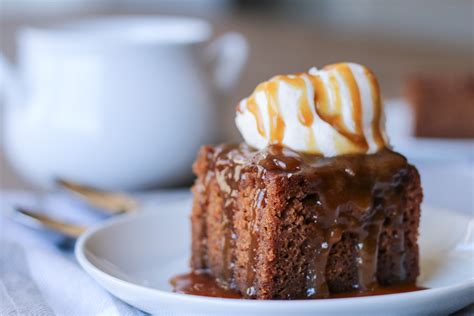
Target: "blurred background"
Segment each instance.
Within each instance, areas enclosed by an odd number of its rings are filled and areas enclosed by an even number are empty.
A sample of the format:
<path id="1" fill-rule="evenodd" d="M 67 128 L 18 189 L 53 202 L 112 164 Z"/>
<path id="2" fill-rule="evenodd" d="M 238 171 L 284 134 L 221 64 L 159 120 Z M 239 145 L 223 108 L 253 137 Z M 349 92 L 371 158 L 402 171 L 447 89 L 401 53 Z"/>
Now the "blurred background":
<path id="1" fill-rule="evenodd" d="M 19 249 L 18 255 L 0 251 L 0 267 L 5 266 L 12 288 L 5 287 L 7 296 L 20 303 L 17 308 L 28 311 L 26 294 L 37 300 L 33 285 L 25 281 L 28 266 L 52 305 L 80 310 L 95 307 L 94 299 L 110 311 L 103 298 L 87 287 L 75 262 L 67 269 L 63 267 L 65 245 L 63 235 L 57 243 L 61 251 L 47 243 L 51 227 L 35 219 L 47 215 L 70 223 L 92 225 L 126 209 L 134 212 L 139 205 L 157 209 L 171 201 L 188 199 L 193 178 L 191 167 L 199 147 L 205 143 L 241 141 L 234 123 L 236 103 L 251 94 L 257 84 L 275 75 L 301 72 L 337 62 L 356 62 L 370 67 L 378 78 L 385 104 L 388 134 L 394 149 L 407 157 L 420 171 L 424 195 L 423 213 L 432 207 L 469 214 L 472 226 L 466 226 L 466 246 L 473 231 L 474 201 L 474 0 L 100 0 L 0 0 L 0 250 Z M 77 183 L 111 191 L 112 195 L 80 187 Z M 447 255 L 445 260 L 456 267 L 451 270 L 459 273 L 458 262 Z M 46 237 L 15 224 L 10 219 L 34 228 Z M 58 186 L 58 177 L 72 182 L 61 190 Z M 474 315 L 474 305 L 457 315 Z M 168 15 L 198 18 L 163 20 Z M 29 263 L 17 264 L 16 259 L 30 256 Z M 14 242 L 15 248 L 1 243 L 3 239 Z M 449 225 L 439 231 L 439 236 L 453 228 Z M 79 284 L 83 293 L 68 284 Z M 133 194 L 116 195 L 117 190 Z M 64 191 L 76 192 L 73 198 Z"/>
<path id="2" fill-rule="evenodd" d="M 9 61 L 15 63 L 17 54 L 16 50 L 15 35 L 20 28 L 27 26 L 43 27 L 81 19 L 102 16 L 126 15 L 149 16 L 168 14 L 199 17 L 210 21 L 214 27 L 214 38 L 228 31 L 240 32 L 247 40 L 249 45 L 248 60 L 239 83 L 233 87 L 229 97 L 219 103 L 223 110 L 221 117 L 229 128 L 221 131 L 224 139 L 232 140 L 239 139 L 233 124 L 234 108 L 240 99 L 250 94 L 258 83 L 278 73 L 300 72 L 314 66 L 321 66 L 340 61 L 351 61 L 367 65 L 375 72 L 379 79 L 385 99 L 401 98 L 405 80 L 411 75 L 418 73 L 436 74 L 473 72 L 473 18 L 474 6 L 472 0 L 459 0 L 453 1 L 431 0 L 395 1 L 383 0 L 323 0 L 319 1 L 297 0 L 116 0 L 0 0 L 0 39 L 1 51 Z M 34 186 L 19 178 L 11 168 L 0 150 L 0 189 L 26 189 Z M 472 153 L 472 142 L 462 149 Z M 468 178 L 466 183 L 471 186 L 467 193 L 472 193 L 472 179 Z M 467 171 L 472 173 L 472 166 Z"/>

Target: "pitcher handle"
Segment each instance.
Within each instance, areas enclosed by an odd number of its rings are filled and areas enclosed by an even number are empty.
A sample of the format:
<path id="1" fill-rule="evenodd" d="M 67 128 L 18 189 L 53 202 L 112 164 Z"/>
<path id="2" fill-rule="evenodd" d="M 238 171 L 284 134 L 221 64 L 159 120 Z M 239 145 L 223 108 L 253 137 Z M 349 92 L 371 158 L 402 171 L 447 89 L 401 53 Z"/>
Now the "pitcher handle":
<path id="1" fill-rule="evenodd" d="M 234 88 L 239 79 L 248 57 L 248 43 L 244 36 L 238 33 L 230 32 L 220 36 L 207 46 L 206 57 L 212 68 L 211 71 L 211 79 L 220 94 L 224 96 L 228 95 L 232 88 Z"/>

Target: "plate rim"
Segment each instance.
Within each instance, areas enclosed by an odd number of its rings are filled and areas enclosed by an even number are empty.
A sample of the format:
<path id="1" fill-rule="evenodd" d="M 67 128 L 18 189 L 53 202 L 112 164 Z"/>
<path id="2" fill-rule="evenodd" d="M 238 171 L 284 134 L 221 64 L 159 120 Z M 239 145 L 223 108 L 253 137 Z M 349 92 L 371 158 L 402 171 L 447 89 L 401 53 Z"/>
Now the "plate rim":
<path id="1" fill-rule="evenodd" d="M 83 270 L 93 278 L 97 283 L 110 292 L 110 291 L 97 280 L 96 276 L 106 280 L 112 284 L 148 295 L 159 295 L 164 299 L 171 299 L 183 302 L 202 304 L 224 305 L 228 306 L 237 304 L 240 307 L 262 307 L 266 306 L 271 307 L 275 307 L 283 304 L 287 307 L 289 306 L 293 308 L 307 308 L 312 307 L 316 304 L 320 307 L 335 307 L 340 304 L 346 303 L 350 303 L 355 307 L 355 305 L 364 305 L 368 303 L 374 304 L 382 302 L 395 301 L 402 299 L 407 299 L 414 300 L 421 299 L 446 292 L 463 292 L 469 289 L 474 293 L 474 277 L 462 282 L 447 286 L 425 289 L 427 290 L 373 296 L 344 298 L 321 299 L 309 300 L 259 300 L 239 299 L 210 297 L 178 293 L 163 290 L 145 286 L 121 279 L 108 273 L 92 263 L 87 256 L 87 250 L 85 246 L 88 240 L 101 231 L 108 228 L 135 220 L 142 217 L 155 216 L 159 213 L 170 207 L 181 204 L 190 204 L 190 198 L 171 202 L 156 207 L 157 209 L 152 212 L 138 212 L 131 214 L 127 214 L 112 218 L 90 228 L 78 238 L 74 251 L 75 256 Z M 436 212 L 449 212 L 454 213 L 458 216 L 469 219 L 469 215 L 453 210 L 423 205 L 423 209 L 429 209 Z"/>

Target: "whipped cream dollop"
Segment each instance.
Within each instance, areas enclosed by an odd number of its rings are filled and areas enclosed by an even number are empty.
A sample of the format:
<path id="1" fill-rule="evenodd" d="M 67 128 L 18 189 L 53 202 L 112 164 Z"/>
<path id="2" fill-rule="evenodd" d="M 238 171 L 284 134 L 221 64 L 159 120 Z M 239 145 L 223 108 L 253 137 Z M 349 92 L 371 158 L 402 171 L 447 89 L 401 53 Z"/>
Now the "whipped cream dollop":
<path id="1" fill-rule="evenodd" d="M 372 72 L 364 66 L 353 63 L 340 63 L 327 66 L 320 70 L 312 67 L 309 72 L 290 75 L 280 75 L 258 85 L 253 94 L 239 103 L 236 116 L 236 124 L 246 143 L 258 149 L 262 149 L 271 144 L 280 144 L 299 152 L 323 155 L 327 157 L 353 153 L 371 154 L 389 146 L 385 130 L 385 118 L 378 83 Z"/>

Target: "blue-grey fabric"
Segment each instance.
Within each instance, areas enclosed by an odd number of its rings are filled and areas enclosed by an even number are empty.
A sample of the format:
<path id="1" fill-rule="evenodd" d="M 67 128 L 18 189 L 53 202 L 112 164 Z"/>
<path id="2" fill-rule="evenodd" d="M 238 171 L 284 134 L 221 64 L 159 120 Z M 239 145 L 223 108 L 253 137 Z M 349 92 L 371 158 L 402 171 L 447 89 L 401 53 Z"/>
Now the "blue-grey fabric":
<path id="1" fill-rule="evenodd" d="M 0 303 L 0 315 L 54 315 L 54 312 L 44 299 L 36 284 L 32 278 L 30 272 L 29 264 L 25 255 L 25 251 L 22 246 L 14 242 L 0 241 L 0 282 L 1 298 Z"/>
<path id="2" fill-rule="evenodd" d="M 74 256 L 71 247 L 67 248 L 60 238 L 56 236 L 24 227 L 11 219 L 11 212 L 14 205 L 20 205 L 37 210 L 42 210 L 54 216 L 88 225 L 103 220 L 104 216 L 67 195 L 61 194 L 34 194 L 30 192 L 10 192 L 0 191 L 0 316 L 9 315 L 16 316 L 41 315 L 74 316 L 104 315 L 137 316 L 146 314 L 112 296 L 81 269 Z M 147 194 L 139 196 L 143 203 L 151 203 L 158 205 L 174 199 L 180 199 L 189 197 L 189 191 L 182 191 Z"/>

